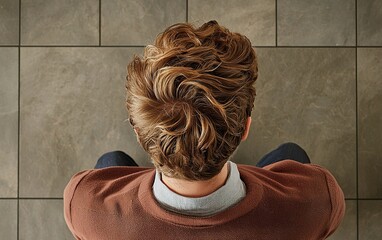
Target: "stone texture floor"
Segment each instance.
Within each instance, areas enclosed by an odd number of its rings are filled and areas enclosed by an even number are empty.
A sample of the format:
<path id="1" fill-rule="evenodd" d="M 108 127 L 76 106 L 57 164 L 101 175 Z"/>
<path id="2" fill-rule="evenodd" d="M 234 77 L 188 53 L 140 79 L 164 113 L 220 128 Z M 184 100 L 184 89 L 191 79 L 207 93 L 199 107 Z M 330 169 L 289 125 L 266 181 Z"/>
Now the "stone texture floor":
<path id="1" fill-rule="evenodd" d="M 93 167 L 97 158 L 106 151 L 119 149 L 127 152 L 141 165 L 150 166 L 147 155 L 141 150 L 129 125 L 126 121 L 127 115 L 124 109 L 124 86 L 126 65 L 133 55 L 141 52 L 144 45 L 151 43 L 157 34 L 170 24 L 187 21 L 200 25 L 204 22 L 213 19 L 233 30 L 247 35 L 257 50 L 260 68 L 252 129 L 248 141 L 244 142 L 234 157 L 237 163 L 255 164 L 262 155 L 283 142 L 294 140 L 306 149 L 313 162 L 329 169 L 337 179 L 345 193 L 347 207 L 345 219 L 338 230 L 330 239 L 382 239 L 382 233 L 382 156 L 382 83 L 380 79 L 382 72 L 382 2 L 377 0 L 313 0 L 308 2 L 303 0 L 210 0 L 206 1 L 196 0 L 85 0 L 81 1 L 61 0 L 0 0 L 0 137 L 0 214 L 1 239 L 73 239 L 64 222 L 62 210 L 62 192 L 70 177 L 80 170 Z"/>

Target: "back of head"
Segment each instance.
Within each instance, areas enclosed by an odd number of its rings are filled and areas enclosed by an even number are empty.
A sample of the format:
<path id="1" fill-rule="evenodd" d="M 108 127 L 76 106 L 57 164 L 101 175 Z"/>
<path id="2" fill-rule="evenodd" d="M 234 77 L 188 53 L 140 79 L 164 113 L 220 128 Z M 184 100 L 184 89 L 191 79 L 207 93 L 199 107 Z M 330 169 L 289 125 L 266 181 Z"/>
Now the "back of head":
<path id="1" fill-rule="evenodd" d="M 189 180 L 207 180 L 218 174 L 226 162 L 240 143 L 245 130 L 246 120 L 250 116 L 255 96 L 254 82 L 257 78 L 257 62 L 255 53 L 250 42 L 245 36 L 231 32 L 214 21 L 210 21 L 198 28 L 186 23 L 176 24 L 168 28 L 162 33 L 158 35 L 154 45 L 148 45 L 145 49 L 143 58 L 136 56 L 128 66 L 128 71 L 126 87 L 127 91 L 127 106 L 132 124 L 136 130 L 139 142 L 149 154 L 155 166 L 166 176 Z"/>

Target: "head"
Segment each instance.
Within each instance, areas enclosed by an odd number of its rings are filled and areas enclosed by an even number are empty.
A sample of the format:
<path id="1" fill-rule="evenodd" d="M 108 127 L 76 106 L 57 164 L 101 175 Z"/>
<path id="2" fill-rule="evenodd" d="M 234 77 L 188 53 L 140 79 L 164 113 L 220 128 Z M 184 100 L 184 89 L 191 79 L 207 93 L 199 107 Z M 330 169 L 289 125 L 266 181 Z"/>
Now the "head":
<path id="1" fill-rule="evenodd" d="M 168 177 L 183 179 L 192 181 L 207 180 L 218 174 L 240 143 L 246 133 L 246 127 L 254 104 L 255 92 L 254 83 L 257 78 L 257 61 L 255 53 L 248 38 L 240 34 L 231 32 L 214 21 L 210 21 L 198 28 L 186 23 L 175 24 L 157 36 L 154 45 L 149 45 L 145 48 L 143 57 L 134 56 L 133 60 L 128 64 L 128 70 L 126 86 L 127 92 L 127 107 L 130 117 L 130 121 L 136 131 L 138 140 L 143 148 L 148 152 L 156 168 Z"/>

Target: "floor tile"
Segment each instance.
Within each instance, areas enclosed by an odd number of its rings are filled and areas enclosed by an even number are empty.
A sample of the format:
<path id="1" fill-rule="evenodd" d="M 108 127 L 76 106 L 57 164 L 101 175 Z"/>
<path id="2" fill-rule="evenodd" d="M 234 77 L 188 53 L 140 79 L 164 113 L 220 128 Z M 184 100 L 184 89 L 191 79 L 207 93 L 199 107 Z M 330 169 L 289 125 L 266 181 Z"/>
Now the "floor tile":
<path id="1" fill-rule="evenodd" d="M 382 1 L 378 0 L 363 0 L 361 1 L 357 1 L 357 32 L 358 36 L 357 37 L 358 45 L 363 46 L 382 46 L 382 30 L 381 26 L 382 18 Z"/>
<path id="2" fill-rule="evenodd" d="M 0 226 L 1 238 L 3 239 L 12 240 L 16 240 L 17 238 L 17 200 L 8 200 L 0 199 L 0 211 L 1 215 L 0 222 Z"/>
<path id="3" fill-rule="evenodd" d="M 360 200 L 359 203 L 359 240 L 367 240 L 382 239 L 382 200 Z"/>
<path id="4" fill-rule="evenodd" d="M 102 19 L 101 20 L 101 39 L 102 45 L 145 45 L 153 43 L 155 37 L 169 26 L 176 23 L 186 21 L 186 1 L 182 0 L 132 0 L 128 1 L 118 0 L 110 0 L 106 1 L 102 1 L 101 12 Z"/>
<path id="5" fill-rule="evenodd" d="M 23 0 L 21 7 L 21 44 L 26 45 L 99 45 L 99 4 L 98 0 L 84 0 L 80 1 L 62 0 Z"/>
<path id="6" fill-rule="evenodd" d="M 299 0 L 286 0 L 277 2 L 278 45 L 283 46 L 355 46 L 355 2 L 346 0 L 315 0 L 311 1 Z"/>
<path id="7" fill-rule="evenodd" d="M 382 84 L 380 80 L 382 73 L 382 49 L 370 48 L 362 48 L 358 50 L 358 122 L 359 126 L 358 130 L 359 154 L 359 197 L 364 198 L 382 198 L 382 180 L 381 176 L 382 166 L 382 150 L 381 146 L 382 138 Z"/>
<path id="8" fill-rule="evenodd" d="M 33 239 L 46 240 L 56 239 L 65 240 L 70 240 L 75 239 L 67 227 L 64 219 L 63 210 L 63 200 L 20 200 L 19 225 L 20 236 L 20 240 L 35 240 Z"/>
<path id="9" fill-rule="evenodd" d="M 19 1 L 11 0 L 2 0 L 0 3 L 0 45 L 18 45 L 19 41 Z"/>
<path id="10" fill-rule="evenodd" d="M 252 113 L 252 124 L 249 137 L 246 141 L 242 143 L 234 159 L 238 162 L 254 165 L 263 155 L 285 142 L 295 142 L 301 145 L 307 152 L 313 163 L 321 165 L 330 170 L 337 180 L 344 191 L 346 197 L 356 197 L 356 146 L 355 79 L 355 50 L 346 48 L 337 49 L 319 48 L 286 48 L 270 49 L 262 48 L 257 50 L 259 61 L 259 78 L 256 83 L 257 89 L 257 94 L 254 111 Z"/>
<path id="11" fill-rule="evenodd" d="M 134 53 L 141 52 L 143 48 L 66 48 L 23 48 L 21 52 L 21 87 L 20 112 L 21 116 L 20 129 L 20 193 L 21 197 L 61 197 L 65 186 L 73 174 L 81 170 L 94 167 L 96 161 L 101 154 L 113 150 L 122 150 L 128 152 L 141 165 L 149 165 L 148 158 L 137 142 L 135 135 L 130 125 L 126 120 L 127 116 L 125 108 L 125 87 L 126 65 Z"/>
<path id="12" fill-rule="evenodd" d="M 4 47 L 0 49 L 0 137 L 0 162 L 1 166 L 0 171 L 0 197 L 17 197 L 17 179 L 18 129 L 18 48 L 4 48 Z"/>
<path id="13" fill-rule="evenodd" d="M 338 228 L 328 239 L 329 240 L 344 240 L 342 239 L 350 240 L 356 240 L 357 238 L 357 204 L 356 200 L 347 200 L 346 203 L 346 209 L 345 216 L 342 222 Z"/>
<path id="14" fill-rule="evenodd" d="M 224 1 L 216 0 L 208 1 L 208 5 L 204 0 L 188 0 L 189 8 L 189 21 L 198 26 L 211 20 L 215 20 L 233 32 L 238 32 L 247 36 L 255 46 L 275 46 L 275 1 L 261 0 L 228 0 Z"/>

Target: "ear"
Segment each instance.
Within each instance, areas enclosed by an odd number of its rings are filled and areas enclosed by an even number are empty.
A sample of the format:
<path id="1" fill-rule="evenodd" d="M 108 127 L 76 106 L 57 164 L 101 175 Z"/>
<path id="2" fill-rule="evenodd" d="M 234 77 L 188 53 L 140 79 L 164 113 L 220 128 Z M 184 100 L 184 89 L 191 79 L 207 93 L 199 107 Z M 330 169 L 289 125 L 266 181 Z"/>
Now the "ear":
<path id="1" fill-rule="evenodd" d="M 247 138 L 248 137 L 251 123 L 252 120 L 250 116 L 247 118 L 247 119 L 244 133 L 242 137 L 242 141 L 245 141 Z"/>
<path id="2" fill-rule="evenodd" d="M 140 143 L 138 132 L 138 128 L 134 127 L 133 127 L 136 137 L 138 143 Z"/>

